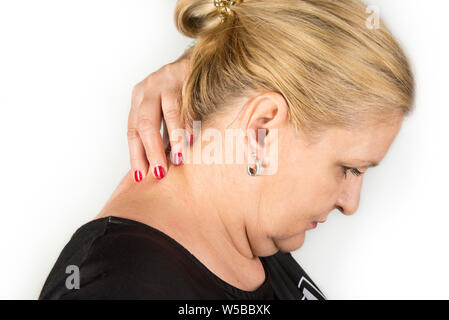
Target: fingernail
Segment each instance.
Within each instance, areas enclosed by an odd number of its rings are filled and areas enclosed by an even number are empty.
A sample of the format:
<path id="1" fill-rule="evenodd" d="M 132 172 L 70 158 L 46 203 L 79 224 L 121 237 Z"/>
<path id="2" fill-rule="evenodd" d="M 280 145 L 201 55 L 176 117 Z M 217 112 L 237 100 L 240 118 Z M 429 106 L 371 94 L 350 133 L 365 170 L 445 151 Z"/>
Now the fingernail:
<path id="1" fill-rule="evenodd" d="M 189 144 L 192 145 L 193 143 L 193 134 L 190 134 L 189 139 Z"/>
<path id="2" fill-rule="evenodd" d="M 141 181 L 143 176 L 142 175 L 141 171 L 140 170 L 136 170 L 135 172 L 134 170 L 134 178 L 136 182 L 140 182 Z"/>
<path id="3" fill-rule="evenodd" d="M 175 154 L 174 160 L 174 164 L 177 166 L 178 166 L 182 163 L 183 159 L 183 156 L 181 152 L 179 152 Z"/>
<path id="4" fill-rule="evenodd" d="M 154 174 L 157 179 L 162 179 L 165 175 L 165 171 L 163 167 L 161 166 L 156 166 L 154 169 Z"/>

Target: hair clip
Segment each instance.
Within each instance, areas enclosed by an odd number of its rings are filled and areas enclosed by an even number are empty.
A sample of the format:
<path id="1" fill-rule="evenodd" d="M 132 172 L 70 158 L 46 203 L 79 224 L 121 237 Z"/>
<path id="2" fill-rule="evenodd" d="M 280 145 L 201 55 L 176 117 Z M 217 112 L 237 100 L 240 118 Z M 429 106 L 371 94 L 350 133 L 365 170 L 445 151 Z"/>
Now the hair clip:
<path id="1" fill-rule="evenodd" d="M 225 22 L 224 21 L 228 16 L 233 15 L 233 11 L 231 7 L 239 4 L 244 1 L 242 0 L 237 0 L 233 1 L 225 0 L 214 0 L 214 4 L 220 16 L 221 20 L 221 22 Z"/>

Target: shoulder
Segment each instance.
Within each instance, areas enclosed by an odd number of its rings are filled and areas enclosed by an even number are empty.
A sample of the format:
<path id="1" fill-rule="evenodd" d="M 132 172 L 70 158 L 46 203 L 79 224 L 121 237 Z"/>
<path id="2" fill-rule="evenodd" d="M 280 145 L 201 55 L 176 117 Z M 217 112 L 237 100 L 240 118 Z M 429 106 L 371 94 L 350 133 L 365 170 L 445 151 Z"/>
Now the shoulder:
<path id="1" fill-rule="evenodd" d="M 132 220 L 112 217 L 108 217 L 92 221 L 81 228 L 75 233 L 58 260 L 48 278 L 40 298 L 75 299 L 173 299 L 198 298 L 199 286 L 202 277 L 200 271 L 190 259 L 166 236 L 160 231 Z M 70 276 L 77 276 L 65 272 L 68 265 L 79 273 L 79 288 L 67 288 L 67 281 Z"/>

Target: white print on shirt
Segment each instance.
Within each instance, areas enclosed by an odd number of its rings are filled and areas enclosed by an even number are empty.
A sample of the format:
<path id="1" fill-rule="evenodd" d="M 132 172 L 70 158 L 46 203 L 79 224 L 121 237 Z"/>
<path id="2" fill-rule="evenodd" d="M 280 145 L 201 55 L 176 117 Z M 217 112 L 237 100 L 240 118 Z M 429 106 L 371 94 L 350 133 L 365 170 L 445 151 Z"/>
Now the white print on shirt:
<path id="1" fill-rule="evenodd" d="M 326 299 L 325 297 L 318 288 L 313 285 L 310 281 L 303 276 L 302 276 L 298 284 L 298 287 L 302 295 L 300 300 L 318 300 L 317 296 L 318 297 L 322 297 L 320 298 Z"/>

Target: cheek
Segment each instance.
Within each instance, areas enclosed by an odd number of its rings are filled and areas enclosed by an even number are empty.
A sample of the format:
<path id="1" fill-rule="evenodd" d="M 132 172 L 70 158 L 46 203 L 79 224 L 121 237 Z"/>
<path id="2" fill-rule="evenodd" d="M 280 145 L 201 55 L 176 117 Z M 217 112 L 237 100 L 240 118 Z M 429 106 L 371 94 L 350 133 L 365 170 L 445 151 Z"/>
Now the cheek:
<path id="1" fill-rule="evenodd" d="M 292 211 L 285 215 L 283 222 L 284 222 L 281 230 L 279 230 L 278 238 L 281 239 L 289 238 L 305 231 L 311 222 L 311 218 L 310 211 L 307 210 L 307 208 L 297 208 L 294 212 Z"/>
<path id="2" fill-rule="evenodd" d="M 318 169 L 311 168 L 310 172 L 303 173 L 297 180 L 296 186 L 292 187 L 288 193 L 294 200 L 291 205 L 296 211 L 296 215 L 301 215 L 310 222 L 316 219 L 320 219 L 331 211 L 336 201 L 338 190 L 338 184 L 336 180 L 335 173 L 332 169 L 323 165 L 324 166 L 317 166 Z"/>
<path id="3" fill-rule="evenodd" d="M 314 177 L 304 174 L 291 177 L 282 185 L 285 187 L 281 192 L 271 193 L 270 204 L 264 207 L 269 210 L 264 211 L 263 220 L 264 229 L 266 230 L 270 237 L 281 240 L 290 238 L 303 232 L 309 228 L 312 221 L 322 220 L 329 212 L 332 208 L 334 203 L 335 187 L 332 185 L 331 178 L 318 174 L 314 174 Z"/>
<path id="4" fill-rule="evenodd" d="M 285 158 L 280 158 L 278 171 L 274 176 L 267 176 L 267 185 L 260 208 L 263 208 L 259 222 L 265 232 L 270 238 L 282 241 L 291 241 L 295 243 L 294 237 L 300 237 L 310 226 L 311 222 L 323 219 L 333 207 L 337 186 L 335 174 L 328 161 L 304 150 L 297 154 L 290 154 Z"/>

